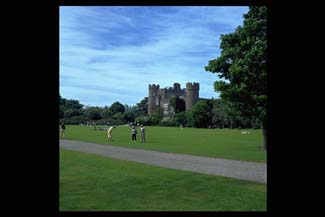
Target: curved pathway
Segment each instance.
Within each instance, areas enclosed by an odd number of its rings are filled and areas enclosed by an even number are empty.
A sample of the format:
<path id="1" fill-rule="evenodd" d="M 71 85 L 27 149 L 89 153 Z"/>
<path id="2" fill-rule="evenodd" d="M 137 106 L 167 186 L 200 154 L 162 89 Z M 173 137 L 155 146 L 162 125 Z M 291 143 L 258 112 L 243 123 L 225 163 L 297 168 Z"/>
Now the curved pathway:
<path id="1" fill-rule="evenodd" d="M 60 147 L 69 150 L 79 151 L 119 159 L 136 162 L 158 166 L 182 170 L 205 174 L 222 176 L 258 182 L 265 183 L 267 182 L 267 177 L 266 172 L 268 166 L 264 163 L 259 163 L 224 159 L 189 155 L 185 154 L 166 153 L 148 150 L 127 148 L 109 145 L 103 145 L 85 142 L 70 140 L 60 140 Z"/>

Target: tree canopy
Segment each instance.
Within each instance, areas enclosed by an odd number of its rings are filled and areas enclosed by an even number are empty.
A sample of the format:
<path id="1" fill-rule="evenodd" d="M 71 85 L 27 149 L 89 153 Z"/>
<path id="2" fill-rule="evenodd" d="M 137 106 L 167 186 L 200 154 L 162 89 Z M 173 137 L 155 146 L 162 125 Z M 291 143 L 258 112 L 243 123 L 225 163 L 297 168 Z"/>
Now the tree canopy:
<path id="1" fill-rule="evenodd" d="M 111 110 L 113 114 L 122 113 L 124 113 L 125 110 L 124 105 L 119 102 L 115 102 L 111 105 L 110 110 Z"/>
<path id="2" fill-rule="evenodd" d="M 178 96 L 176 95 L 177 96 L 172 96 L 169 101 L 169 102 L 173 109 L 175 113 L 177 113 L 185 111 L 186 107 L 185 109 L 185 101 Z"/>
<path id="3" fill-rule="evenodd" d="M 197 102 L 187 114 L 187 119 L 189 123 L 189 125 L 193 127 L 197 127 L 201 128 L 208 127 L 210 124 L 211 106 L 208 101 L 204 100 L 201 100 Z"/>

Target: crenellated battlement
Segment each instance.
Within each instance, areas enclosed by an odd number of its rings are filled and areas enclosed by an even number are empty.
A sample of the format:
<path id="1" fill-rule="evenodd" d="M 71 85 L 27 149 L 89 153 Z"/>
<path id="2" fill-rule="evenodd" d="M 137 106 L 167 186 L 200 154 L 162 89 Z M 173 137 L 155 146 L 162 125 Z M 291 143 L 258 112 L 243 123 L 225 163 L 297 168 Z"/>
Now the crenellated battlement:
<path id="1" fill-rule="evenodd" d="M 189 90 L 199 90 L 199 83 L 193 82 L 194 83 L 190 82 L 189 82 L 187 83 L 186 84 L 186 89 Z"/>
<path id="2" fill-rule="evenodd" d="M 173 87 L 175 90 L 180 90 L 181 89 L 181 85 L 179 83 L 175 83 L 174 82 Z"/>
<path id="3" fill-rule="evenodd" d="M 158 85 L 154 84 L 149 84 L 149 90 L 159 90 L 160 88 L 159 83 Z"/>

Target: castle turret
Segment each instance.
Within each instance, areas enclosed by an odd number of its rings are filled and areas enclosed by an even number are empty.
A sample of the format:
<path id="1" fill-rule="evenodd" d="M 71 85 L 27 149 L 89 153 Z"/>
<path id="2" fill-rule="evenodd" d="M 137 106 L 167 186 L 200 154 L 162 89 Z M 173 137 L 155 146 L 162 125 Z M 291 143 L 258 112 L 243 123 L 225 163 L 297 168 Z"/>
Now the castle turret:
<path id="1" fill-rule="evenodd" d="M 149 88 L 148 105 L 148 114 L 149 114 L 153 113 L 156 106 L 159 106 L 159 89 L 160 89 L 159 85 L 152 84 L 151 86 L 149 83 Z"/>
<path id="2" fill-rule="evenodd" d="M 199 83 L 195 83 L 195 82 L 193 83 L 187 83 L 186 86 L 186 110 L 189 110 L 198 102 L 199 98 Z"/>
<path id="3" fill-rule="evenodd" d="M 173 91 L 175 95 L 180 96 L 181 94 L 181 85 L 178 83 L 174 83 L 173 86 Z"/>

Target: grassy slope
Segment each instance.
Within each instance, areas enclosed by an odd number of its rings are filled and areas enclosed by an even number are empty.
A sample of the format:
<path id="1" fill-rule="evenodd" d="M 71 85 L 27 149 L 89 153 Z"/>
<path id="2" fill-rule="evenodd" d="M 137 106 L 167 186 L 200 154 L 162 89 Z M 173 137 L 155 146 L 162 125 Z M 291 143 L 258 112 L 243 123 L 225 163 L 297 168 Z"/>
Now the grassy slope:
<path id="1" fill-rule="evenodd" d="M 111 211 L 116 210 L 122 211 L 143 210 L 177 210 L 181 211 L 202 210 L 229 211 L 266 211 L 266 185 L 257 183 L 221 177 L 200 174 L 157 167 L 136 163 L 111 159 L 90 154 L 61 150 L 60 153 L 60 210 L 107 210 Z"/>
<path id="2" fill-rule="evenodd" d="M 137 138 L 138 142 L 133 144 L 131 141 L 131 131 L 130 127 L 124 126 L 120 126 L 114 129 L 113 134 L 114 142 L 107 142 L 106 131 L 93 130 L 93 127 L 79 126 L 67 126 L 66 134 L 66 138 L 71 139 L 92 142 L 102 144 L 108 144 L 136 148 L 155 150 L 165 152 L 170 152 L 204 156 L 225 158 L 258 162 L 266 162 L 266 152 L 259 150 L 260 145 L 262 141 L 262 134 L 261 130 L 251 130 L 251 134 L 243 135 L 241 134 L 241 130 L 217 129 L 202 129 L 162 127 L 146 127 L 146 143 L 140 143 L 140 136 L 138 132 Z"/>

